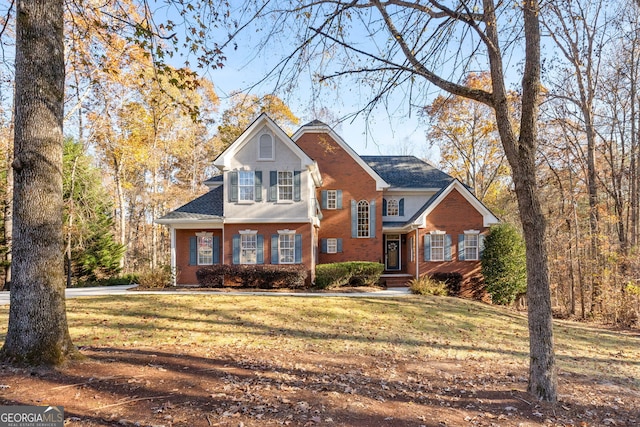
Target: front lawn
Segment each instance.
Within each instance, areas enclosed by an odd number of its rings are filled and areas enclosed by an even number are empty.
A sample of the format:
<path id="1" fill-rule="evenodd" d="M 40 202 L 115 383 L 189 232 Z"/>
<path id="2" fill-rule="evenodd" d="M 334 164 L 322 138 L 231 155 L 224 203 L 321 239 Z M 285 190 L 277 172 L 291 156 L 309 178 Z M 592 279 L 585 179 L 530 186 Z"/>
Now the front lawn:
<path id="1" fill-rule="evenodd" d="M 67 303 L 71 335 L 87 359 L 56 370 L 3 368 L 0 372 L 0 404 L 63 404 L 69 425 L 88 426 L 137 425 L 191 426 L 230 425 L 395 425 L 399 426 L 480 425 L 633 425 L 640 422 L 640 339 L 637 332 L 615 331 L 561 320 L 555 323 L 561 402 L 556 406 L 534 402 L 526 392 L 528 353 L 526 317 L 511 311 L 471 301 L 442 297 L 369 298 L 203 295 L 135 295 L 71 299 Z M 5 332 L 9 307 L 0 307 L 0 329 Z"/>

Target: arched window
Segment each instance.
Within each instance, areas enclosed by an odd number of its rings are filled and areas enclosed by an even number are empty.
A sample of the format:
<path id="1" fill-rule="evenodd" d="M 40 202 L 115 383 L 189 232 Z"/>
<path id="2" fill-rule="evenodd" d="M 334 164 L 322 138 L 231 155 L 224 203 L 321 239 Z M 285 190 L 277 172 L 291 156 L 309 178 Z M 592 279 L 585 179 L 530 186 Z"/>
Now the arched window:
<path id="1" fill-rule="evenodd" d="M 358 202 L 357 207 L 357 237 L 369 237 L 370 233 L 369 224 L 370 224 L 369 217 L 370 213 L 369 202 L 363 200 Z"/>

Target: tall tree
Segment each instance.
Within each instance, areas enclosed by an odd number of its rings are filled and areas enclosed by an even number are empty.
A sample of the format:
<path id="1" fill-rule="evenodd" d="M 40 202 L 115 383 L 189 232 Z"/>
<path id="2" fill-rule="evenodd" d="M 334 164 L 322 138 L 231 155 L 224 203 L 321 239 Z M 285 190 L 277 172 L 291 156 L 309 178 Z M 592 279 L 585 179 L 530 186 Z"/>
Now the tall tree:
<path id="1" fill-rule="evenodd" d="M 519 3 L 496 3 L 491 0 L 454 2 L 449 6 L 441 2 L 407 2 L 403 0 L 336 2 L 327 0 L 300 5 L 297 1 L 278 5 L 272 9 L 270 28 L 279 27 L 291 34 L 290 26 L 299 25 L 297 50 L 281 60 L 282 67 L 273 75 L 280 81 L 298 82 L 290 74 L 308 68 L 324 82 L 339 77 L 361 77 L 360 82 L 373 89 L 371 100 L 362 110 L 387 102 L 394 91 L 401 88 L 411 103 L 416 103 L 418 80 L 428 82 L 447 92 L 483 103 L 494 110 L 501 142 L 512 171 L 527 251 L 527 290 L 530 346 L 529 391 L 540 399 L 556 401 L 557 392 L 547 249 L 545 245 L 546 221 L 541 208 L 536 178 L 537 125 L 540 93 L 540 3 L 536 0 Z M 519 121 L 515 121 L 510 108 L 505 59 L 509 57 L 502 47 L 524 49 Z M 491 76 L 491 90 L 486 90 L 462 85 L 464 73 L 484 66 Z M 309 60 L 317 59 L 316 66 L 309 66 Z M 328 63 L 334 69 L 325 74 Z M 293 62 L 288 75 L 284 70 Z M 276 28 L 269 34 L 278 34 Z M 519 16 L 506 16 L 512 12 Z"/>
<path id="2" fill-rule="evenodd" d="M 427 137 L 430 146 L 437 145 L 440 150 L 440 164 L 445 171 L 472 188 L 478 198 L 486 203 L 495 200 L 499 191 L 505 189 L 506 185 L 505 179 L 509 174 L 504 153 L 500 142 L 493 110 L 486 105 L 463 97 L 440 95 L 423 110 L 429 127 Z M 489 74 L 470 73 L 464 81 L 469 88 L 490 89 L 491 82 Z M 516 96 L 512 95 L 515 103 Z"/>
<path id="3" fill-rule="evenodd" d="M 289 132 L 291 126 L 299 125 L 299 120 L 291 111 L 282 99 L 272 94 L 268 94 L 261 97 L 253 94 L 236 93 L 232 96 L 230 107 L 224 111 L 221 120 L 215 140 L 219 150 L 222 151 L 234 142 L 259 114 L 266 113 L 282 127 Z"/>
<path id="4" fill-rule="evenodd" d="M 59 364 L 75 351 L 70 337 L 67 323 L 64 292 L 62 217 L 62 167 L 64 88 L 65 81 L 63 20 L 65 3 L 61 0 L 26 0 L 17 2 L 15 84 L 14 185 L 13 269 L 8 332 L 1 353 L 3 360 L 16 360 L 36 364 Z"/>
<path id="5" fill-rule="evenodd" d="M 600 252 L 599 202 L 598 195 L 598 172 L 596 166 L 596 142 L 595 105 L 597 85 L 600 74 L 601 53 L 606 33 L 602 30 L 607 23 L 603 1 L 562 0 L 549 3 L 547 9 L 551 13 L 544 15 L 548 18 L 542 21 L 568 65 L 568 69 L 564 75 L 566 80 L 556 86 L 561 101 L 571 103 L 579 113 L 586 142 L 585 158 L 587 187 L 589 192 L 591 257 L 596 263 L 596 269 L 593 274 L 592 295 L 592 311 L 596 308 L 601 293 L 602 275 L 598 267 L 602 264 Z"/>

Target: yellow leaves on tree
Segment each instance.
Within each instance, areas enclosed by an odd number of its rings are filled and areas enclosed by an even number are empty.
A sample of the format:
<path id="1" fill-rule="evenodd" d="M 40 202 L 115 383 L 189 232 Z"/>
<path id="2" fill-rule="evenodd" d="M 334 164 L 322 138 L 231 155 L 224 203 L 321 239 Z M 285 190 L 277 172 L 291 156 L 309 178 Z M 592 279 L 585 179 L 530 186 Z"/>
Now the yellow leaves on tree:
<path id="1" fill-rule="evenodd" d="M 440 166 L 448 173 L 474 189 L 476 197 L 490 205 L 495 201 L 501 191 L 508 183 L 509 171 L 501 143 L 493 110 L 484 104 L 465 98 L 449 95 L 440 95 L 429 105 L 425 107 L 423 111 L 429 125 L 427 136 L 429 144 L 439 146 L 441 157 Z M 466 78 L 465 85 L 472 88 L 490 90 L 491 86 L 489 73 L 471 73 Z"/>

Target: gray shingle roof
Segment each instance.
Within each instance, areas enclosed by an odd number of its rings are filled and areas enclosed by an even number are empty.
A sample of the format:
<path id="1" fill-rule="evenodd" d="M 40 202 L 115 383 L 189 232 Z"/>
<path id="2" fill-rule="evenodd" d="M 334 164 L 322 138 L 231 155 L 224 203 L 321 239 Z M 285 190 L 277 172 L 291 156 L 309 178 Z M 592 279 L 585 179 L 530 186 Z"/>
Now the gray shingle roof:
<path id="1" fill-rule="evenodd" d="M 204 182 L 205 186 L 207 183 L 214 183 L 223 182 L 223 175 L 216 175 L 205 180 Z"/>
<path id="2" fill-rule="evenodd" d="M 447 186 L 452 182 L 454 178 L 415 156 L 361 156 L 362 159 L 381 177 L 393 187 L 400 188 L 442 188 Z"/>
<path id="3" fill-rule="evenodd" d="M 223 216 L 223 186 L 220 186 L 191 201 L 175 210 L 158 219 L 161 220 L 173 220 L 177 219 L 192 220 L 198 220 L 217 219 Z"/>

